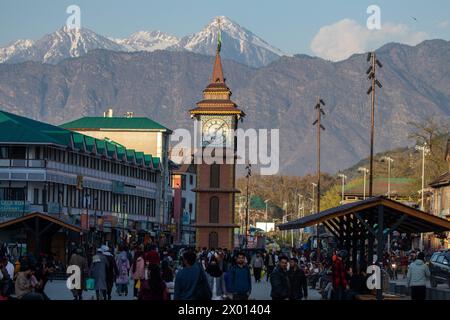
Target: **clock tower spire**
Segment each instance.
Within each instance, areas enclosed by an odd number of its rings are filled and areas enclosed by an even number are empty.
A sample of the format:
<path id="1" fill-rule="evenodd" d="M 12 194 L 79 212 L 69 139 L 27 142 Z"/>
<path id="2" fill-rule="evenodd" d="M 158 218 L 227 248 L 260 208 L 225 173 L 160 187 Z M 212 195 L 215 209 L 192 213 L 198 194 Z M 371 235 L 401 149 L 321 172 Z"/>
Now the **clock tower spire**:
<path id="1" fill-rule="evenodd" d="M 235 187 L 236 176 L 235 161 L 222 161 L 206 163 L 202 157 L 202 162 L 197 165 L 197 184 L 195 190 L 197 198 L 196 205 L 196 242 L 198 247 L 219 248 L 234 249 L 234 230 L 239 227 L 235 222 L 235 195 L 240 192 Z M 232 92 L 226 84 L 222 66 L 220 53 L 221 49 L 220 20 L 219 19 L 218 41 L 211 80 L 209 85 L 203 90 L 203 99 L 197 103 L 195 108 L 190 110 L 191 117 L 199 121 L 197 136 L 201 137 L 199 144 L 194 148 L 202 150 L 209 148 L 227 150 L 232 150 L 234 156 L 236 151 L 234 132 L 237 128 L 238 122 L 245 114 L 231 99 Z"/>

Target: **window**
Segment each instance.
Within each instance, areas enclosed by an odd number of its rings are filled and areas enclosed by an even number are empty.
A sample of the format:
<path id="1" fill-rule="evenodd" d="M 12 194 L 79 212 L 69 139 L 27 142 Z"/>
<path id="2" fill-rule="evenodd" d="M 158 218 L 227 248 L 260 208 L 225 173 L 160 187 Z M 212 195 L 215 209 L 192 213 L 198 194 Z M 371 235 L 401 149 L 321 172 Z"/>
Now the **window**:
<path id="1" fill-rule="evenodd" d="M 215 163 L 210 166 L 210 187 L 213 188 L 219 188 L 220 184 L 220 165 L 219 165 Z"/>
<path id="2" fill-rule="evenodd" d="M 185 175 L 181 175 L 181 188 L 182 190 L 186 190 L 186 177 Z"/>
<path id="3" fill-rule="evenodd" d="M 444 255 L 440 255 L 437 260 L 436 262 L 439 263 L 443 263 L 445 256 Z"/>
<path id="4" fill-rule="evenodd" d="M 191 203 L 189 203 L 189 213 L 192 213 L 193 208 L 193 204 Z"/>
<path id="5" fill-rule="evenodd" d="M 39 190 L 38 188 L 34 188 L 33 199 L 33 203 L 34 205 L 38 205 L 39 203 Z"/>
<path id="6" fill-rule="evenodd" d="M 189 175 L 189 184 L 192 186 L 194 183 L 193 175 Z"/>
<path id="7" fill-rule="evenodd" d="M 219 198 L 215 196 L 214 196 L 210 198 L 210 203 L 209 218 L 209 222 L 212 223 L 219 223 Z"/>
<path id="8" fill-rule="evenodd" d="M 0 148 L 0 159 L 8 159 L 9 157 L 9 152 L 8 147 L 3 146 L 1 147 Z"/>
<path id="9" fill-rule="evenodd" d="M 14 146 L 10 148 L 10 157 L 13 159 L 26 159 L 26 149 L 27 148 L 23 147 Z"/>
<path id="10" fill-rule="evenodd" d="M 213 249 L 218 248 L 218 233 L 213 231 L 214 232 L 210 232 L 209 237 L 209 249 Z"/>

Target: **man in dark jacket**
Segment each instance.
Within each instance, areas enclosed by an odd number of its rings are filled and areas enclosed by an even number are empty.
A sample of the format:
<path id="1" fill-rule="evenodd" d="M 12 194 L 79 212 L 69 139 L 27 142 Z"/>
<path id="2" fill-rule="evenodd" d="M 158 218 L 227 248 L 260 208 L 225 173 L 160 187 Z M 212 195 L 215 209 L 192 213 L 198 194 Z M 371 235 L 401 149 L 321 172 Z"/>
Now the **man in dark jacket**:
<path id="1" fill-rule="evenodd" d="M 264 262 L 266 269 L 266 281 L 269 281 L 270 276 L 274 269 L 276 264 L 276 259 L 275 255 L 272 250 L 271 252 L 267 253 L 265 257 Z"/>
<path id="2" fill-rule="evenodd" d="M 287 267 L 289 258 L 285 256 L 279 258 L 278 266 L 274 270 L 270 276 L 271 290 L 271 296 L 273 300 L 285 300 L 289 298 L 290 294 L 290 285 L 287 271 Z"/>
<path id="3" fill-rule="evenodd" d="M 102 248 L 103 254 L 106 258 L 108 262 L 108 266 L 106 272 L 107 295 L 107 300 L 111 300 L 111 296 L 113 285 L 114 287 L 115 280 L 119 272 L 118 271 L 117 265 L 115 261 L 115 259 L 109 248 L 105 245 L 104 245 L 100 248 Z"/>
<path id="4" fill-rule="evenodd" d="M 292 258 L 290 261 L 290 267 L 288 273 L 287 271 L 290 285 L 290 291 L 289 300 L 300 300 L 304 298 L 307 299 L 308 295 L 307 280 L 304 271 L 299 267 L 297 258 Z"/>
<path id="5" fill-rule="evenodd" d="M 183 253 L 183 260 L 184 268 L 177 272 L 175 280 L 174 291 L 174 300 L 211 300 L 211 291 L 208 285 L 203 268 L 196 262 L 196 254 L 190 250 Z"/>
<path id="6" fill-rule="evenodd" d="M 230 278 L 232 292 L 233 296 L 233 300 L 247 300 L 250 295 L 252 287 L 251 282 L 251 275 L 250 270 L 248 266 L 245 262 L 246 258 L 244 252 L 238 252 L 236 259 L 236 265 L 231 268 L 230 273 Z"/>

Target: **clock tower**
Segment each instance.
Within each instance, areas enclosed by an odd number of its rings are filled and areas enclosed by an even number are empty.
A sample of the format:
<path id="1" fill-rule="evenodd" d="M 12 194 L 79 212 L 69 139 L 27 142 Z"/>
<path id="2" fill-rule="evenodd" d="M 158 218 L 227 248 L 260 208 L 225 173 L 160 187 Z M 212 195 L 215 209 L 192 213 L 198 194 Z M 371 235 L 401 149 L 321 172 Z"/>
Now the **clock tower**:
<path id="1" fill-rule="evenodd" d="M 197 107 L 189 111 L 192 117 L 198 121 L 196 136 L 200 138 L 195 147 L 198 153 L 201 149 L 201 163 L 197 164 L 197 184 L 195 190 L 197 199 L 196 204 L 196 243 L 198 247 L 234 249 L 234 229 L 238 227 L 235 223 L 235 195 L 240 192 L 235 187 L 235 173 L 236 141 L 233 131 L 237 129 L 238 121 L 245 115 L 231 99 L 231 91 L 226 84 L 221 63 L 220 50 L 221 44 L 219 31 L 219 38 L 212 75 L 211 82 L 203 91 L 203 100 L 197 103 Z M 207 161 L 208 153 L 206 149 L 213 150 L 212 155 L 220 154 L 219 161 Z M 232 161 L 224 158 L 228 155 L 233 157 Z"/>

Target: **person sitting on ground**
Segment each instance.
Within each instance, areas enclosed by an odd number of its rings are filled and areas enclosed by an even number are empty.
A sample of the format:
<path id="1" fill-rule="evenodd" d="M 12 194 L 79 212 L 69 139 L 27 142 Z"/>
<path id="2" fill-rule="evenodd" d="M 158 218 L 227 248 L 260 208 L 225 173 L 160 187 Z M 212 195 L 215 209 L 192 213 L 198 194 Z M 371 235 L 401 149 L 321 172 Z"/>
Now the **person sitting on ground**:
<path id="1" fill-rule="evenodd" d="M 34 267 L 27 264 L 22 263 L 21 270 L 17 275 L 15 286 L 15 290 L 16 298 L 20 300 L 44 300 L 44 298 L 41 294 L 33 292 L 32 278 L 35 271 Z"/>

